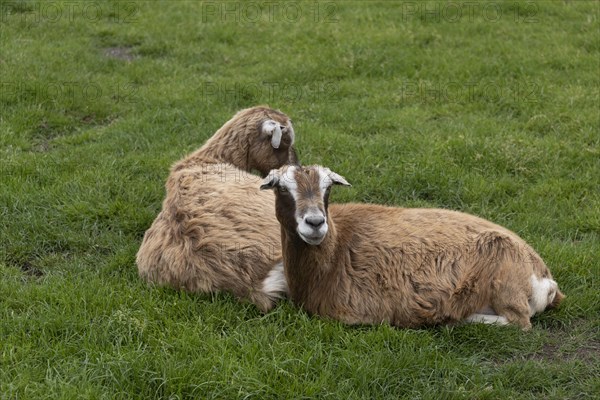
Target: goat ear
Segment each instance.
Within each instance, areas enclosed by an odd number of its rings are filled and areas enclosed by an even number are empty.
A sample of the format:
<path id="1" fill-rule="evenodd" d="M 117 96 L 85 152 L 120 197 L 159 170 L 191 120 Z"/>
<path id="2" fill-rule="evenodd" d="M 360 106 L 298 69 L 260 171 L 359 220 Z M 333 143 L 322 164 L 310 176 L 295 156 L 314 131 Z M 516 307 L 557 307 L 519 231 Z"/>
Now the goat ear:
<path id="1" fill-rule="evenodd" d="M 262 182 L 261 187 L 260 185 L 260 190 L 273 189 L 279 182 L 279 177 L 277 173 L 277 170 L 272 170 Z"/>
<path id="2" fill-rule="evenodd" d="M 262 131 L 266 134 L 271 136 L 271 144 L 274 149 L 278 149 L 280 147 L 282 135 L 282 131 L 280 125 L 277 121 L 271 120 L 265 120 L 262 125 Z"/>
<path id="3" fill-rule="evenodd" d="M 333 184 L 347 186 L 353 186 L 349 183 L 348 183 L 344 177 L 334 172 L 330 171 L 329 174 L 328 174 L 333 183 Z"/>

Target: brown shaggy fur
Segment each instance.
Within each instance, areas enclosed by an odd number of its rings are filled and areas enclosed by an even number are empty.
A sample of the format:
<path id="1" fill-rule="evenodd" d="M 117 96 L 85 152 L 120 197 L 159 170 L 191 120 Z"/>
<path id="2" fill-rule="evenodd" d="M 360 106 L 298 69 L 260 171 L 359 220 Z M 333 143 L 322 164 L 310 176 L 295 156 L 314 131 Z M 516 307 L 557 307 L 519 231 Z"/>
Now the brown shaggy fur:
<path id="1" fill-rule="evenodd" d="M 172 173 L 185 169 L 200 166 L 206 169 L 218 169 L 218 166 L 204 166 L 217 164 L 222 168 L 228 168 L 232 166 L 240 170 L 240 175 L 245 176 L 241 171 L 249 172 L 253 170 L 259 171 L 262 177 L 266 176 L 271 169 L 279 168 L 283 165 L 298 163 L 291 134 L 283 134 L 279 149 L 274 149 L 270 144 L 271 137 L 259 130 L 264 121 L 270 119 L 278 122 L 292 130 L 291 122 L 288 116 L 281 112 L 264 106 L 259 106 L 239 111 L 234 117 L 227 122 L 198 150 L 176 163 L 172 168 Z M 228 167 L 222 164 L 231 164 Z"/>
<path id="2" fill-rule="evenodd" d="M 502 227 L 472 215 L 440 209 L 411 209 L 362 204 L 327 205 L 328 192 L 321 195 L 317 167 L 296 168 L 293 195 L 272 181 L 276 195 L 276 214 L 281 226 L 284 266 L 291 298 L 311 313 L 329 317 L 351 324 L 375 324 L 386 322 L 399 327 L 410 327 L 457 322 L 483 309 L 490 308 L 497 314 L 527 330 L 531 327 L 528 301 L 532 294 L 530 275 L 551 278 L 550 272 L 538 254 L 516 234 Z M 322 211 L 329 227 L 323 241 L 318 245 L 307 244 L 297 233 L 297 222 L 309 209 Z M 564 296 L 558 289 L 550 307 L 556 306 Z M 266 178 L 262 187 L 270 187 Z"/>
<path id="3" fill-rule="evenodd" d="M 198 150 L 174 165 L 166 184 L 166 197 L 161 211 L 145 235 L 137 256 L 138 272 L 146 281 L 194 292 L 208 292 L 227 291 L 242 299 L 249 299 L 264 312 L 272 308 L 277 295 L 263 292 L 262 282 L 272 269 L 282 258 L 278 223 L 274 217 L 274 198 L 272 193 L 258 191 L 260 178 L 249 173 L 257 169 L 264 177 L 270 169 L 297 161 L 293 146 L 293 130 L 290 119 L 284 113 L 265 107 L 254 107 L 239 112 L 221 128 Z M 270 119 L 284 126 L 280 147 L 275 150 L 271 144 L 271 136 L 261 130 L 263 122 Z"/>

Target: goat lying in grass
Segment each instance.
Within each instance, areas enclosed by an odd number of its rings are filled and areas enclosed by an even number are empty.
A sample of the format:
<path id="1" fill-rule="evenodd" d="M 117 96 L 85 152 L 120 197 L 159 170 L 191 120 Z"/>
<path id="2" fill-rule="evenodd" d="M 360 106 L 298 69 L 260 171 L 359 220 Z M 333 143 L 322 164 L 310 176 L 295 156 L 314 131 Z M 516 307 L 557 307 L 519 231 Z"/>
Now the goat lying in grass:
<path id="1" fill-rule="evenodd" d="M 195 292 L 208 292 L 227 291 L 242 299 L 248 299 L 265 312 L 272 308 L 276 299 L 288 290 L 283 273 L 279 226 L 273 214 L 274 195 L 257 190 L 262 178 L 249 173 L 257 169 L 263 177 L 273 168 L 297 161 L 293 146 L 294 132 L 290 119 L 284 113 L 264 107 L 254 107 L 239 112 L 221 128 L 198 150 L 174 165 L 166 184 L 166 197 L 161 211 L 145 235 L 137 256 L 137 265 L 140 276 L 149 282 Z"/>
<path id="2" fill-rule="evenodd" d="M 264 179 L 261 189 L 275 189 L 276 216 L 280 223 L 285 273 L 291 298 L 311 313 L 329 317 L 351 324 L 375 324 L 386 322 L 403 328 L 463 321 L 506 324 L 513 323 L 525 329 L 531 328 L 530 317 L 536 313 L 557 305 L 563 297 L 545 264 L 536 252 L 513 232 L 487 221 L 468 214 L 438 209 L 407 209 L 364 204 L 328 205 L 329 191 L 333 184 L 350 185 L 344 178 L 324 167 L 285 166 L 272 172 Z"/>

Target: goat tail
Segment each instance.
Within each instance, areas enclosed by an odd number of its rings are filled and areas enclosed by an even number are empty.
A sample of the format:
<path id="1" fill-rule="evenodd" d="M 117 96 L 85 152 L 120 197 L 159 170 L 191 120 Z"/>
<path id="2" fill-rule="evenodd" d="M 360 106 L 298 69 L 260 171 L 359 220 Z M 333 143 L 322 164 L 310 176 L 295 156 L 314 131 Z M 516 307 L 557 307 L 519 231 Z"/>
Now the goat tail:
<path id="1" fill-rule="evenodd" d="M 566 296 L 558 289 L 557 290 L 554 299 L 548 304 L 547 309 L 552 309 L 557 308 L 562 301 L 563 301 Z"/>

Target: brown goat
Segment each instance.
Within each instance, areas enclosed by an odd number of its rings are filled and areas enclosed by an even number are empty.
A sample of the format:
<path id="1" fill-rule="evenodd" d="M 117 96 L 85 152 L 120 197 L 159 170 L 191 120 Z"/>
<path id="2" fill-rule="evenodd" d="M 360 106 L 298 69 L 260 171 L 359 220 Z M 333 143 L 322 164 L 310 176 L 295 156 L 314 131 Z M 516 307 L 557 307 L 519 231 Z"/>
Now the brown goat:
<path id="1" fill-rule="evenodd" d="M 227 291 L 242 299 L 248 299 L 264 312 L 272 308 L 276 299 L 288 291 L 283 273 L 279 226 L 273 214 L 274 195 L 257 190 L 261 179 L 249 172 L 256 169 L 263 177 L 273 168 L 277 168 L 284 164 L 297 162 L 293 146 L 294 132 L 289 117 L 278 111 L 265 107 L 255 107 L 240 111 L 222 127 L 199 149 L 173 166 L 166 184 L 166 197 L 161 211 L 145 235 L 137 256 L 138 272 L 146 281 L 194 292 L 210 292 Z"/>
<path id="2" fill-rule="evenodd" d="M 290 297 L 309 312 L 339 320 L 349 324 L 375 324 L 386 322 L 399 327 L 413 327 L 462 321 L 507 324 L 514 323 L 525 329 L 531 328 L 530 316 L 558 304 L 563 297 L 545 264 L 536 252 L 513 232 L 475 216 L 441 209 L 411 209 L 362 204 L 328 205 L 329 190 L 333 184 L 349 185 L 344 178 L 324 167 L 285 166 L 271 172 L 263 182 L 261 189 L 274 188 L 276 200 L 276 214 L 281 226 L 284 266 Z"/>

